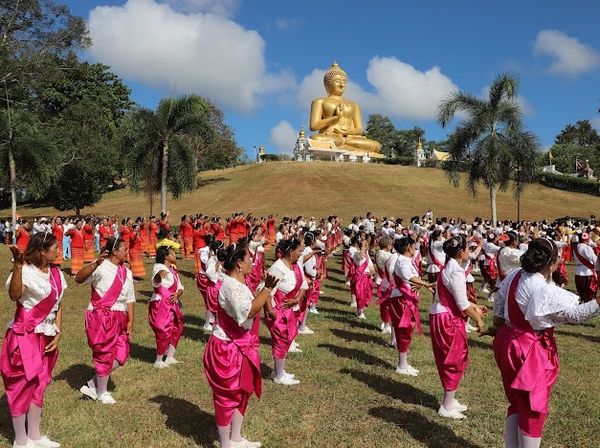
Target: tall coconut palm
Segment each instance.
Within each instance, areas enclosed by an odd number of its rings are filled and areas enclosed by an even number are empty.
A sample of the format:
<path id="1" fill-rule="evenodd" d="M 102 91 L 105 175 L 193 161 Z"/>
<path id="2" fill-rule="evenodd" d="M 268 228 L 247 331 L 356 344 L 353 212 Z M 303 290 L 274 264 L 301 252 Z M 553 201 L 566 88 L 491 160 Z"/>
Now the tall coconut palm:
<path id="1" fill-rule="evenodd" d="M 131 122 L 124 143 L 129 152 L 129 179 L 133 188 L 137 190 L 144 190 L 151 200 L 152 194 L 159 191 L 161 199 L 161 212 L 167 212 L 167 194 L 169 190 L 175 199 L 192 190 L 196 187 L 197 165 L 196 157 L 198 140 L 209 142 L 213 135 L 208 109 L 208 103 L 204 98 L 192 95 L 175 98 L 166 98 L 160 101 L 156 111 L 142 108 L 132 113 Z"/>
<path id="2" fill-rule="evenodd" d="M 481 183 L 489 190 L 491 218 L 493 222 L 497 222 L 496 199 L 497 190 L 505 191 L 513 178 L 515 195 L 519 197 L 526 184 L 534 178 L 536 154 L 540 147 L 537 137 L 533 134 L 523 130 L 521 106 L 516 101 L 519 81 L 510 75 L 502 74 L 496 78 L 490 87 L 487 100 L 462 91 L 454 93 L 439 104 L 438 121 L 445 128 L 458 112 L 464 113 L 465 117 L 449 137 L 448 146 L 450 160 L 443 164 L 451 182 L 457 187 L 459 184 L 461 170 L 467 169 L 467 188 L 472 195 L 476 195 L 477 187 Z"/>

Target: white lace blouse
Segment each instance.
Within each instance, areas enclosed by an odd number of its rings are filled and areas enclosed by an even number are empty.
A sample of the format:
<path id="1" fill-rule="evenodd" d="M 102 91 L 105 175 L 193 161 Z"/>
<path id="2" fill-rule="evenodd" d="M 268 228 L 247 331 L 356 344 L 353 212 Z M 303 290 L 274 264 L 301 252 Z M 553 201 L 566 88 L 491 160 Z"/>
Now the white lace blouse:
<path id="1" fill-rule="evenodd" d="M 167 289 L 171 287 L 175 281 L 175 278 L 169 269 L 165 264 L 159 263 L 155 263 L 153 267 L 152 276 L 152 287 L 156 288 L 162 285 Z M 162 271 L 166 272 L 166 276 L 157 283 L 155 281 L 155 276 Z M 150 300 L 151 301 L 157 301 L 161 299 L 160 295 L 154 292 Z M 177 291 L 185 289 L 182 283 L 177 279 Z"/>
<path id="2" fill-rule="evenodd" d="M 246 329 L 251 329 L 254 320 L 248 318 L 251 309 L 254 296 L 245 283 L 241 283 L 233 277 L 225 275 L 218 296 L 219 305 L 227 314 L 230 317 L 238 323 L 238 325 Z M 213 328 L 213 336 L 226 341 L 230 340 L 222 329 L 216 323 Z"/>
<path id="3" fill-rule="evenodd" d="M 117 265 L 108 260 L 104 260 L 94 271 L 88 278 L 85 283 L 91 285 L 98 293 L 102 297 L 111 287 L 117 275 Z M 124 283 L 118 298 L 114 305 L 111 307 L 111 311 L 127 311 L 127 305 L 130 303 L 135 303 L 135 294 L 132 273 L 130 269 L 126 267 L 126 277 Z M 87 309 L 91 311 L 93 308 L 91 302 Z"/>
<path id="4" fill-rule="evenodd" d="M 578 323 L 600 313 L 600 305 L 594 300 L 580 305 L 578 296 L 547 281 L 541 273 L 528 273 L 523 271 L 516 293 L 516 300 L 525 317 L 535 331 L 539 331 L 556 326 L 562 323 Z M 494 303 L 494 315 L 501 318 L 510 323 L 506 303 L 510 286 L 514 277 L 521 270 L 517 270 L 506 277 L 504 281 L 500 284 L 500 288 L 496 295 Z"/>
<path id="5" fill-rule="evenodd" d="M 26 287 L 21 298 L 19 301 L 26 310 L 30 310 L 49 295 L 51 291 L 53 281 L 50 277 L 50 272 L 45 273 L 33 265 L 25 264 L 22 268 L 22 284 Z M 56 316 L 65 290 L 68 286 L 64 275 L 61 270 L 60 277 L 61 277 L 62 291 L 58 297 L 56 303 L 44 321 L 37 325 L 33 332 L 38 333 L 42 333 L 47 336 L 54 336 L 58 333 L 58 328 L 55 324 Z M 12 277 L 12 271 L 6 283 L 7 292 L 9 290 Z M 12 327 L 13 321 L 12 318 L 8 324 L 8 328 Z"/>

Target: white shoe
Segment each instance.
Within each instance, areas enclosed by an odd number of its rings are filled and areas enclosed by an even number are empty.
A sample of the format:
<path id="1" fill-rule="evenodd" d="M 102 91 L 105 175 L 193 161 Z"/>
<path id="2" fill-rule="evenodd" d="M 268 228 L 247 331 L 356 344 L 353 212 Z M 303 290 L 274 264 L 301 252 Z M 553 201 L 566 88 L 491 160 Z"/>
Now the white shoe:
<path id="1" fill-rule="evenodd" d="M 169 367 L 169 366 L 166 362 L 162 361 L 155 361 L 153 365 L 153 367 L 157 369 L 161 369 Z"/>
<path id="2" fill-rule="evenodd" d="M 89 380 L 87 383 L 80 388 L 80 392 L 93 400 L 97 400 L 98 398 L 95 386 L 93 380 Z"/>
<path id="3" fill-rule="evenodd" d="M 109 392 L 105 392 L 99 396 L 98 397 L 98 401 L 99 401 L 103 404 L 109 404 L 111 405 L 116 404 L 116 401 Z"/>
<path id="4" fill-rule="evenodd" d="M 231 448 L 258 448 L 262 447 L 262 443 L 260 442 L 251 442 L 247 440 L 242 438 L 242 440 L 238 442 L 231 440 L 230 443 Z"/>
<path id="5" fill-rule="evenodd" d="M 291 386 L 292 385 L 296 385 L 300 383 L 299 380 L 284 375 L 281 379 L 277 377 L 273 378 L 274 383 L 281 385 Z"/>
<path id="6" fill-rule="evenodd" d="M 309 308 L 309 313 L 316 314 L 320 314 L 320 312 L 316 309 L 318 308 Z"/>
<path id="7" fill-rule="evenodd" d="M 35 446 L 29 439 L 25 445 L 19 444 L 15 441 L 13 443 L 12 448 L 35 448 Z"/>
<path id="8" fill-rule="evenodd" d="M 345 284 L 346 286 L 350 286 L 350 281 L 346 281 Z"/>
<path id="9" fill-rule="evenodd" d="M 401 375 L 410 376 L 414 376 L 414 377 L 418 376 L 419 372 L 419 371 L 415 369 L 411 366 L 410 366 L 403 368 L 397 367 L 395 371 L 399 374 Z"/>
<path id="10" fill-rule="evenodd" d="M 494 303 L 496 294 L 495 292 L 493 293 L 489 296 L 487 300 L 492 303 Z"/>
<path id="11" fill-rule="evenodd" d="M 302 353 L 302 350 L 297 346 L 291 345 L 288 351 L 288 353 Z"/>
<path id="12" fill-rule="evenodd" d="M 383 321 L 380 325 L 380 329 L 383 333 L 386 327 L 386 325 Z"/>
<path id="13" fill-rule="evenodd" d="M 283 376 L 286 377 L 293 379 L 295 379 L 295 374 L 289 373 L 288 372 L 284 370 Z M 274 369 L 271 373 L 271 379 L 275 380 L 274 379 L 276 378 L 276 374 Z"/>
<path id="14" fill-rule="evenodd" d="M 47 436 L 43 436 L 38 440 L 36 440 L 28 439 L 28 443 L 37 448 L 58 448 L 62 445 L 60 443 L 50 440 Z"/>
<path id="15" fill-rule="evenodd" d="M 466 418 L 466 416 L 460 412 L 455 408 L 451 409 L 452 410 L 447 410 L 442 406 L 441 405 L 438 411 L 438 415 L 442 417 L 458 420 L 461 420 Z"/>
<path id="16" fill-rule="evenodd" d="M 366 318 L 365 314 L 363 313 L 365 312 L 360 312 L 362 313 L 357 314 L 357 318 L 360 319 L 365 320 Z"/>
<path id="17" fill-rule="evenodd" d="M 392 332 L 391 324 L 390 326 L 389 324 L 384 328 L 383 333 L 387 334 L 391 334 Z"/>
<path id="18" fill-rule="evenodd" d="M 322 295 L 325 293 L 323 292 L 325 291 L 321 290 L 318 292 Z"/>
<path id="19" fill-rule="evenodd" d="M 457 410 L 458 412 L 462 413 L 468 410 L 468 406 L 461 404 L 458 400 L 454 399 L 453 404 L 453 409 Z"/>
<path id="20" fill-rule="evenodd" d="M 171 366 L 177 364 L 178 364 L 182 363 L 173 357 L 169 358 L 168 356 L 163 363 L 167 365 L 165 366 Z"/>
<path id="21" fill-rule="evenodd" d="M 311 335 L 315 332 L 308 327 L 306 326 L 302 329 L 303 328 L 299 328 L 298 333 L 304 335 Z"/>
<path id="22" fill-rule="evenodd" d="M 357 302 L 355 297 L 353 297 L 352 296 L 351 301 L 350 307 L 355 308 L 357 308 Z"/>
<path id="23" fill-rule="evenodd" d="M 466 331 L 469 333 L 477 331 L 478 329 L 479 328 L 475 327 L 469 323 L 466 326 Z"/>
<path id="24" fill-rule="evenodd" d="M 212 332 L 213 330 L 213 325 L 205 325 L 201 328 L 205 331 L 208 332 Z"/>
<path id="25" fill-rule="evenodd" d="M 482 288 L 481 291 L 482 294 L 489 294 L 490 292 L 491 291 L 487 288 Z"/>

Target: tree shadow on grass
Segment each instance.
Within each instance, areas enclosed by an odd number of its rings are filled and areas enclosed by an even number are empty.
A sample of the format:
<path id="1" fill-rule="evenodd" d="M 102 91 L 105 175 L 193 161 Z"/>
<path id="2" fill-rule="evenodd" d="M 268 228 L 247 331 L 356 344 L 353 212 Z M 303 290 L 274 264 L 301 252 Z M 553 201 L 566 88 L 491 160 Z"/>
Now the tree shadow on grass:
<path id="1" fill-rule="evenodd" d="M 362 350 L 352 348 L 336 346 L 332 344 L 320 343 L 317 347 L 327 349 L 337 356 L 341 358 L 352 360 L 356 360 L 366 365 L 370 365 L 393 369 L 394 367 L 392 364 L 376 356 L 369 354 Z"/>
<path id="2" fill-rule="evenodd" d="M 355 314 L 354 312 L 348 309 L 349 310 L 343 310 L 334 308 L 324 307 L 319 307 L 319 310 L 322 314 L 323 312 L 329 315 L 333 315 L 342 316 L 346 318 L 349 318 L 356 319 Z"/>
<path id="3" fill-rule="evenodd" d="M 196 277 L 195 273 L 188 271 L 182 270 L 178 270 L 178 273 L 186 278 L 195 279 Z"/>
<path id="4" fill-rule="evenodd" d="M 367 334 L 352 332 L 340 329 L 330 329 L 331 333 L 332 333 L 337 337 L 349 342 L 375 343 L 375 344 L 379 345 L 388 346 L 381 338 L 379 334 Z"/>
<path id="5" fill-rule="evenodd" d="M 14 437 L 14 431 L 12 425 L 12 421 L 9 413 L 6 394 L 3 394 L 0 400 L 0 407 L 1 405 L 0 414 L 0 432 L 8 441 L 12 441 Z"/>
<path id="6" fill-rule="evenodd" d="M 561 330 L 558 330 L 557 333 L 558 335 L 573 337 L 583 339 L 590 342 L 595 343 L 599 343 L 600 341 L 600 336 L 590 335 L 573 332 Z"/>
<path id="7" fill-rule="evenodd" d="M 349 375 L 354 379 L 363 383 L 373 390 L 378 393 L 403 402 L 417 405 L 433 409 L 437 411 L 439 405 L 439 401 L 436 397 L 400 380 L 400 375 L 398 381 L 382 376 L 361 371 L 354 369 L 341 369 L 340 373 Z"/>
<path id="8" fill-rule="evenodd" d="M 205 318 L 194 315 L 186 315 L 188 314 L 184 315 L 184 320 L 186 325 L 194 325 L 200 327 L 204 326 Z"/>
<path id="9" fill-rule="evenodd" d="M 400 429 L 409 433 L 412 438 L 420 442 L 430 448 L 447 448 L 451 447 L 472 448 L 481 448 L 481 447 L 457 435 L 448 427 L 428 419 L 417 412 L 413 411 L 407 411 L 390 407 L 381 406 L 369 409 L 369 414 L 374 417 L 397 425 Z"/>
<path id="10" fill-rule="evenodd" d="M 186 325 L 183 332 L 182 336 L 184 337 L 198 342 L 207 343 L 210 337 L 210 333 L 205 331 L 201 328 L 191 327 Z"/>
<path id="11" fill-rule="evenodd" d="M 473 336 L 475 337 L 469 337 L 468 340 L 468 345 L 471 347 L 476 347 L 487 350 L 491 350 L 492 348 L 492 343 L 487 341 L 489 341 L 489 339 L 474 339 L 479 337 L 477 336 Z"/>
<path id="12" fill-rule="evenodd" d="M 71 388 L 77 391 L 89 380 L 95 376 L 95 369 L 92 365 L 82 364 L 74 364 L 60 372 L 60 374 L 53 379 L 56 381 L 66 381 Z M 110 378 L 109 380 L 108 388 L 110 390 L 114 389 L 114 384 Z"/>
<path id="13" fill-rule="evenodd" d="M 324 295 L 322 295 L 319 299 L 320 304 L 321 303 L 338 303 L 344 305 L 348 305 L 348 301 L 346 300 L 338 299 L 330 296 Z"/>
<path id="14" fill-rule="evenodd" d="M 156 347 L 151 347 L 143 346 L 133 342 L 130 342 L 130 356 L 133 358 L 143 362 L 152 363 L 156 360 Z"/>
<path id="15" fill-rule="evenodd" d="M 203 411 L 196 405 L 188 401 L 178 398 L 162 395 L 149 399 L 149 401 L 160 404 L 160 412 L 168 418 L 165 423 L 168 428 L 184 437 L 193 439 L 195 443 L 203 447 L 212 447 L 214 442 L 218 437 L 215 424 L 215 419 L 213 415 Z"/>
<path id="16" fill-rule="evenodd" d="M 350 293 L 350 287 L 348 286 L 326 285 L 325 286 L 326 288 L 344 292 Z"/>
<path id="17" fill-rule="evenodd" d="M 358 320 L 353 313 L 350 315 L 337 315 L 327 316 L 328 319 L 331 319 L 336 321 L 350 326 L 356 328 L 364 329 L 367 330 L 380 331 L 379 327 L 373 324 L 368 323 L 363 320 Z"/>

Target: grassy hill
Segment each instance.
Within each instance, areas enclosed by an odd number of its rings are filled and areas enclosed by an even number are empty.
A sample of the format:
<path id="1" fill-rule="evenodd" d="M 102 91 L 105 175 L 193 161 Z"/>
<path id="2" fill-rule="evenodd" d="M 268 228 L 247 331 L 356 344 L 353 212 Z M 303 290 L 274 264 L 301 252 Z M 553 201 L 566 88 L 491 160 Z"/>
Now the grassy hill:
<path id="1" fill-rule="evenodd" d="M 334 213 L 346 219 L 370 211 L 379 216 L 391 215 L 407 217 L 422 213 L 428 208 L 432 208 L 437 216 L 459 216 L 469 218 L 489 215 L 488 191 L 482 188 L 476 197 L 470 197 L 463 187 L 453 188 L 442 170 L 436 169 L 384 165 L 342 164 L 323 162 L 304 163 L 290 162 L 271 162 L 260 165 L 250 165 L 229 169 L 205 172 L 201 176 L 201 188 L 176 201 L 169 200 L 169 209 L 173 216 L 201 212 L 227 215 L 236 211 L 252 212 L 257 215 L 278 214 L 301 214 L 318 217 Z M 530 186 L 521 198 L 521 216 L 528 219 L 553 218 L 566 215 L 586 216 L 600 212 L 600 198 L 584 194 L 565 192 L 535 184 Z M 150 208 L 144 195 L 136 195 L 125 189 L 107 193 L 96 207 L 83 209 L 83 213 L 126 216 L 149 215 Z M 517 217 L 516 201 L 511 191 L 498 193 L 498 219 Z M 23 216 L 56 215 L 57 211 L 49 207 L 21 207 L 18 212 Z M 159 201 L 157 196 L 154 200 L 154 214 L 159 211 Z M 0 216 L 9 216 L 10 210 L 0 210 Z"/>

